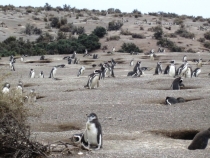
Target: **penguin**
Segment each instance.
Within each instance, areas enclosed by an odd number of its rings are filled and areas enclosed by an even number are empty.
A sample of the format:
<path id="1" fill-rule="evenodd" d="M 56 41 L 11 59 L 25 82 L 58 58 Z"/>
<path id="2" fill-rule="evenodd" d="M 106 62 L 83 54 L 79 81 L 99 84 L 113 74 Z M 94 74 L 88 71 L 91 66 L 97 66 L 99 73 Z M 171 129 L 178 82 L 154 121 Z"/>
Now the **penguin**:
<path id="1" fill-rule="evenodd" d="M 43 54 L 40 58 L 40 60 L 45 60 L 45 56 Z"/>
<path id="2" fill-rule="evenodd" d="M 82 141 L 82 145 L 85 149 L 90 150 L 91 150 L 90 148 L 91 146 L 95 146 L 96 147 L 95 150 L 98 150 L 102 148 L 102 143 L 103 139 L 102 134 L 102 128 L 97 116 L 95 113 L 92 113 L 87 116 L 88 118 L 88 120 L 86 124 L 86 129 L 84 133 L 84 141 Z"/>
<path id="3" fill-rule="evenodd" d="M 192 68 L 190 67 L 188 67 L 185 73 L 185 78 L 191 78 L 192 76 Z"/>
<path id="4" fill-rule="evenodd" d="M 57 71 L 57 68 L 55 67 L 53 67 L 50 73 L 49 79 L 50 78 L 51 78 L 55 79 L 55 75 Z"/>
<path id="5" fill-rule="evenodd" d="M 22 55 L 20 59 L 22 63 L 23 61 L 24 63 L 24 55 Z"/>
<path id="6" fill-rule="evenodd" d="M 194 137 L 192 142 L 191 143 L 188 147 L 189 150 L 204 149 L 206 148 L 208 144 L 208 140 L 210 137 L 210 128 L 206 129 L 208 130 L 201 131 L 194 136 L 196 137 Z"/>
<path id="7" fill-rule="evenodd" d="M 82 73 L 83 75 L 85 68 L 83 65 L 79 70 L 78 74 L 77 75 L 78 78 Z"/>
<path id="8" fill-rule="evenodd" d="M 165 102 L 166 105 L 170 105 L 178 103 L 185 102 L 184 98 L 181 97 L 177 98 L 171 97 L 166 97 Z"/>
<path id="9" fill-rule="evenodd" d="M 2 93 L 4 94 L 8 94 L 10 90 L 10 84 L 9 83 L 5 83 L 2 89 Z"/>
<path id="10" fill-rule="evenodd" d="M 133 71 L 128 72 L 127 76 L 137 77 L 141 77 L 139 76 L 143 74 L 141 68 L 141 61 L 138 61 L 133 69 Z"/>
<path id="11" fill-rule="evenodd" d="M 134 62 L 134 57 L 130 62 L 130 66 L 133 66 Z"/>
<path id="12" fill-rule="evenodd" d="M 164 71 L 164 74 L 169 74 L 169 76 L 175 77 L 176 69 L 175 65 L 175 61 L 173 59 L 170 63 L 170 65 L 167 65 L 167 66 Z"/>
<path id="13" fill-rule="evenodd" d="M 180 90 L 180 87 L 184 87 L 184 86 L 183 82 L 182 84 L 183 80 L 181 77 L 179 77 L 175 79 L 172 84 L 171 87 L 173 90 Z"/>
<path id="14" fill-rule="evenodd" d="M 183 61 L 182 59 L 183 62 L 187 62 L 187 56 L 185 54 L 183 57 Z"/>
<path id="15" fill-rule="evenodd" d="M 35 78 L 35 71 L 32 69 L 30 69 L 29 77 L 31 78 Z"/>
<path id="16" fill-rule="evenodd" d="M 10 69 L 11 71 L 15 71 L 14 63 L 13 59 L 11 62 L 10 60 Z"/>
<path id="17" fill-rule="evenodd" d="M 112 53 L 115 53 L 115 47 L 112 48 Z"/>
<path id="18" fill-rule="evenodd" d="M 197 67 L 200 68 L 202 67 L 202 59 L 200 58 L 197 63 Z"/>
<path id="19" fill-rule="evenodd" d="M 18 85 L 17 85 L 16 89 L 18 93 L 18 94 L 22 96 L 23 92 L 23 85 L 22 81 L 19 81 Z"/>
<path id="20" fill-rule="evenodd" d="M 64 68 L 65 66 L 65 64 L 60 64 L 62 65 L 58 65 L 55 67 L 60 68 Z"/>
<path id="21" fill-rule="evenodd" d="M 82 142 L 85 143 L 86 147 L 87 145 L 84 141 L 84 133 L 79 133 L 81 134 L 75 134 L 69 139 L 75 144 L 73 145 L 78 145 L 82 143 Z"/>
<path id="22" fill-rule="evenodd" d="M 183 76 L 186 71 L 188 66 L 188 62 L 186 62 L 180 66 L 177 70 L 176 72 L 176 76 Z"/>
<path id="23" fill-rule="evenodd" d="M 83 87 L 87 88 L 92 89 L 96 88 L 96 84 L 98 88 L 99 86 L 99 80 L 104 77 L 105 77 L 104 71 L 103 73 L 101 70 L 96 70 L 91 74 L 90 73 L 89 78 L 87 84 Z"/>
<path id="24" fill-rule="evenodd" d="M 75 50 L 71 57 L 71 59 L 75 59 L 77 53 L 76 52 Z"/>
<path id="25" fill-rule="evenodd" d="M 39 75 L 39 78 L 44 78 L 44 74 L 42 70 Z"/>
<path id="26" fill-rule="evenodd" d="M 28 102 L 31 103 L 36 102 L 37 97 L 36 96 L 35 89 L 31 89 L 28 97 Z"/>
<path id="27" fill-rule="evenodd" d="M 69 56 L 68 58 L 68 64 L 71 64 L 72 62 L 72 60 Z"/>
<path id="28" fill-rule="evenodd" d="M 196 68 L 192 73 L 192 77 L 199 77 L 197 76 L 201 73 L 201 69 L 200 68 Z"/>
<path id="29" fill-rule="evenodd" d="M 162 73 L 162 67 L 161 62 L 157 62 L 157 65 L 155 71 L 155 75 L 158 75 Z"/>

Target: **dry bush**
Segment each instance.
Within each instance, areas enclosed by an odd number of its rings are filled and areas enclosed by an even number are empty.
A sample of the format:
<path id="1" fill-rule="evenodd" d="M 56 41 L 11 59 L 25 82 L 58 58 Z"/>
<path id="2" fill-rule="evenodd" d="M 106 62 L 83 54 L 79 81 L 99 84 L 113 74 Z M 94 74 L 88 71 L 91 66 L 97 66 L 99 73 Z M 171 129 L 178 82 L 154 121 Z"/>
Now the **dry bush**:
<path id="1" fill-rule="evenodd" d="M 142 34 L 133 33 L 132 36 L 132 38 L 138 38 L 142 39 L 147 38 Z"/>
<path id="2" fill-rule="evenodd" d="M 120 36 L 116 35 L 115 36 L 111 36 L 106 38 L 107 41 L 114 40 L 119 40 L 120 38 Z"/>
<path id="3" fill-rule="evenodd" d="M 15 157 L 34 158 L 42 156 L 45 156 L 46 147 L 39 143 L 31 140 L 30 137 L 30 128 L 26 123 L 27 118 L 30 116 L 29 111 L 26 107 L 22 101 L 22 99 L 19 93 L 17 93 L 16 89 L 12 89 L 8 94 L 2 94 L 2 92 L 0 92 L 0 150 L 0 157 L 4 157 L 7 158 L 11 157 Z M 2 81 L 0 78 L 0 82 Z"/>
<path id="4" fill-rule="evenodd" d="M 120 34 L 123 35 L 132 35 L 132 33 L 130 31 L 121 29 L 121 30 Z"/>

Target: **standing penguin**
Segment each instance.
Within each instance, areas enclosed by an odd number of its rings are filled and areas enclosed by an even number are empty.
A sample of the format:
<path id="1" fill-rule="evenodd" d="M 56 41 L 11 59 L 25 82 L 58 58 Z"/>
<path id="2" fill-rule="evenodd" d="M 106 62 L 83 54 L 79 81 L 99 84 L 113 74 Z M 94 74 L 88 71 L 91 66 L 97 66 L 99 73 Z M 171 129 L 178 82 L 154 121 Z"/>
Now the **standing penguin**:
<path id="1" fill-rule="evenodd" d="M 199 77 L 197 76 L 201 73 L 201 69 L 200 68 L 196 68 L 192 73 L 192 77 Z"/>
<path id="2" fill-rule="evenodd" d="M 134 57 L 130 62 L 130 66 L 133 66 L 134 64 Z"/>
<path id="3" fill-rule="evenodd" d="M 181 77 L 179 77 L 175 79 L 172 84 L 171 87 L 173 90 L 180 90 L 180 87 L 184 87 L 184 86 L 183 82 L 182 84 L 183 80 Z"/>
<path id="4" fill-rule="evenodd" d="M 210 127 L 209 129 L 202 131 L 196 134 L 191 143 L 188 147 L 189 150 L 204 149 L 206 148 L 208 144 L 208 140 L 210 137 Z"/>
<path id="5" fill-rule="evenodd" d="M 197 67 L 200 68 L 202 67 L 202 58 L 200 58 L 197 63 Z"/>
<path id="6" fill-rule="evenodd" d="M 185 54 L 183 57 L 183 61 L 182 59 L 183 62 L 187 62 L 187 56 Z"/>
<path id="7" fill-rule="evenodd" d="M 188 62 L 186 62 L 183 64 L 177 69 L 176 74 L 178 76 L 183 76 L 186 71 L 188 66 Z"/>
<path id="8" fill-rule="evenodd" d="M 85 68 L 83 65 L 79 70 L 78 75 L 77 73 L 78 78 L 82 73 L 83 75 Z"/>
<path id="9" fill-rule="evenodd" d="M 10 89 L 10 84 L 9 83 L 5 83 L 3 87 L 2 92 L 4 94 L 8 94 Z"/>
<path id="10" fill-rule="evenodd" d="M 164 74 L 169 74 L 169 76 L 175 77 L 176 69 L 175 65 L 175 61 L 173 59 L 170 63 L 170 65 L 168 65 L 164 71 Z"/>
<path id="11" fill-rule="evenodd" d="M 44 78 L 44 74 L 42 70 L 39 75 L 39 78 Z"/>
<path id="12" fill-rule="evenodd" d="M 157 65 L 155 71 L 155 75 L 158 75 L 162 73 L 162 67 L 161 62 L 157 62 Z"/>
<path id="13" fill-rule="evenodd" d="M 11 62 L 10 60 L 10 67 L 11 71 L 15 71 L 14 63 L 13 59 Z"/>
<path id="14" fill-rule="evenodd" d="M 82 141 L 82 145 L 85 149 L 90 150 L 91 145 L 96 147 L 95 150 L 100 150 L 98 149 L 102 148 L 102 128 L 97 116 L 95 113 L 92 113 L 87 116 L 88 118 L 88 120 L 86 124 L 86 129 L 84 133 L 84 141 Z"/>
<path id="15" fill-rule="evenodd" d="M 51 78 L 55 79 L 55 75 L 57 71 L 57 68 L 55 67 L 53 67 L 50 73 L 49 79 L 50 78 Z"/>
<path id="16" fill-rule="evenodd" d="M 18 95 L 22 96 L 23 92 L 23 82 L 21 81 L 20 80 L 16 88 Z"/>
<path id="17" fill-rule="evenodd" d="M 190 67 L 188 67 L 185 73 L 185 78 L 191 78 L 192 76 L 192 68 Z"/>
<path id="18" fill-rule="evenodd" d="M 31 78 L 35 78 L 35 71 L 32 69 L 30 69 L 29 77 Z"/>
<path id="19" fill-rule="evenodd" d="M 103 77 L 105 77 L 104 71 L 103 73 L 101 70 L 96 70 L 91 74 L 90 73 L 89 78 L 87 84 L 88 85 L 83 86 L 86 88 L 93 89 L 96 87 L 96 84 L 98 88 L 99 86 L 99 80 Z"/>
<path id="20" fill-rule="evenodd" d="M 24 63 L 24 55 L 22 55 L 20 59 L 22 63 L 23 61 Z"/>

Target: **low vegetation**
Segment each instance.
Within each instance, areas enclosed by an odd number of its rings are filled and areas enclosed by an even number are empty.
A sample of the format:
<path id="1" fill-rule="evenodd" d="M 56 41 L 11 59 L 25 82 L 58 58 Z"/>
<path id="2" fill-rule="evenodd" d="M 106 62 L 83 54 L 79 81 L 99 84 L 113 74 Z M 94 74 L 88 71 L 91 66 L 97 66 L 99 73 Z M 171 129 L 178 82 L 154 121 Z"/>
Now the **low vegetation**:
<path id="1" fill-rule="evenodd" d="M 161 47 L 168 48 L 170 51 L 175 52 L 182 52 L 183 50 L 184 49 L 178 46 L 173 42 L 170 40 L 166 38 L 163 38 L 161 39 L 157 42 L 157 45 L 160 45 Z"/>
<path id="2" fill-rule="evenodd" d="M 185 28 L 181 28 L 179 29 L 175 32 L 176 34 L 182 36 L 180 37 L 189 38 L 191 39 L 195 37 L 195 34 L 187 31 Z"/>
<path id="3" fill-rule="evenodd" d="M 118 51 L 120 52 L 124 52 L 128 53 L 133 52 L 137 52 L 142 53 L 143 51 L 133 43 L 123 43 L 123 45 L 122 45 L 120 50 Z"/>

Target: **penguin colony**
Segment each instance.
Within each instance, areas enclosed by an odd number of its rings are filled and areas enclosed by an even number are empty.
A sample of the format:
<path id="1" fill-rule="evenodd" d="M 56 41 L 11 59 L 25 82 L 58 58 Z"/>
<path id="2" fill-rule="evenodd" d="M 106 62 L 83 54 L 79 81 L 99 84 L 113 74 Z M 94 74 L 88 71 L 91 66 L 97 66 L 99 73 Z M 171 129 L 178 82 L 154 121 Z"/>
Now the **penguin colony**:
<path id="1" fill-rule="evenodd" d="M 185 55 L 182 60 L 183 64 L 176 69 L 175 62 L 173 59 L 166 67 L 164 71 L 163 70 L 161 61 L 158 61 L 155 70 L 154 75 L 159 75 L 163 74 L 168 75 L 176 79 L 172 80 L 171 90 L 179 90 L 184 87 L 183 81 L 183 77 L 187 78 L 198 77 L 201 72 L 202 63 L 202 59 L 197 59 L 197 67 L 192 71 L 192 66 L 188 65 L 187 56 Z M 87 115 L 88 119 L 86 123 L 86 127 L 84 133 L 79 134 L 75 134 L 72 138 L 73 142 L 81 144 L 84 149 L 91 150 L 91 147 L 94 146 L 96 150 L 101 149 L 103 140 L 101 123 L 99 123 L 98 116 L 94 113 Z M 93 89 L 99 87 L 99 81 L 108 77 L 115 77 L 114 70 L 117 63 L 113 58 L 111 61 L 105 62 L 100 64 L 100 69 L 95 69 L 88 77 L 87 83 L 84 87 L 89 89 Z M 210 136 L 210 129 L 199 132 L 194 138 L 192 142 L 187 149 L 193 150 L 198 149 L 205 149 L 208 143 L 208 140 Z M 144 71 L 151 70 L 147 67 L 141 67 L 141 61 L 137 61 L 132 71 L 128 72 L 127 76 L 135 77 L 139 77 L 144 75 Z M 165 105 L 170 105 L 185 102 L 185 99 L 181 97 L 175 98 L 168 95 L 165 100 Z M 59 65 L 53 67 L 50 73 L 49 78 L 57 79 L 55 77 L 58 68 L 63 68 L 66 66 L 63 64 Z M 68 59 L 68 64 L 71 64 L 74 59 L 74 64 L 78 64 L 78 61 L 76 57 L 76 52 L 74 52 L 72 56 L 67 56 L 62 59 Z M 35 89 L 32 89 L 29 94 L 26 98 L 31 102 L 36 102 L 36 96 Z M 8 94 L 10 90 L 10 84 L 6 82 L 3 86 L 2 91 L 3 94 Z M 14 67 L 15 59 L 12 55 L 10 58 L 10 70 L 15 71 Z M 17 86 L 17 89 L 22 96 L 23 90 L 23 83 L 20 81 Z M 156 56 L 153 48 L 149 53 L 149 58 L 153 60 Z M 79 70 L 77 75 L 78 77 L 84 74 L 85 68 L 83 65 Z M 35 73 L 34 69 L 30 69 L 29 78 L 35 78 Z M 83 57 L 92 56 L 86 49 Z M 42 70 L 39 75 L 39 78 L 44 78 L 44 73 Z M 134 57 L 130 62 L 131 68 L 134 64 Z M 94 54 L 93 59 L 98 59 L 98 55 Z M 23 55 L 19 61 L 24 62 L 24 56 Z M 45 56 L 41 56 L 39 60 L 44 60 Z M 114 47 L 113 47 L 112 53 L 116 52 Z M 159 48 L 158 52 L 165 52 Z M 132 56 L 135 53 L 131 53 Z"/>

